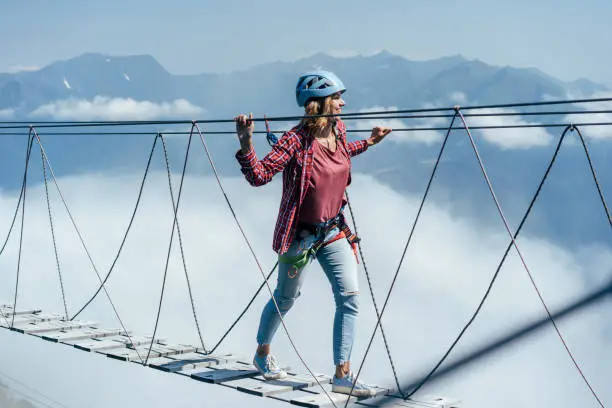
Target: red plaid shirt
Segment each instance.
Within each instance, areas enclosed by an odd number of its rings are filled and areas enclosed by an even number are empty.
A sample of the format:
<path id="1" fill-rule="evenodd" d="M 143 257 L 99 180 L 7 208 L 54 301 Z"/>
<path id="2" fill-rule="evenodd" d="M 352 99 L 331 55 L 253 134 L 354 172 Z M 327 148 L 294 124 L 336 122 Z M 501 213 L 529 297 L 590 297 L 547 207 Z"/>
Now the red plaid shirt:
<path id="1" fill-rule="evenodd" d="M 296 232 L 298 215 L 300 206 L 305 196 L 307 186 L 313 170 L 313 153 L 312 140 L 303 128 L 297 126 L 284 133 L 272 149 L 262 160 L 258 160 L 253 148 L 244 155 L 240 150 L 235 154 L 247 181 L 253 186 L 261 186 L 270 182 L 276 173 L 283 171 L 283 188 L 281 201 L 273 238 L 273 250 L 281 254 L 287 251 Z M 347 142 L 346 127 L 343 121 L 338 119 L 336 123 L 336 130 L 339 142 L 339 148 L 344 148 L 349 158 L 364 152 L 368 147 L 366 140 Z M 351 183 L 350 169 L 347 186 Z"/>

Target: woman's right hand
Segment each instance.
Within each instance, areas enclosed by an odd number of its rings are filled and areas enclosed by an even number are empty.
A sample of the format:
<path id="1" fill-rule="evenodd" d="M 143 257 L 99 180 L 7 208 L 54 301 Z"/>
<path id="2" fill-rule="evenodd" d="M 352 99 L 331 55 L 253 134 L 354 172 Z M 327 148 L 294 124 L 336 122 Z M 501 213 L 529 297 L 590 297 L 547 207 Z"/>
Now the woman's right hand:
<path id="1" fill-rule="evenodd" d="M 239 141 L 241 146 L 243 150 L 249 150 L 252 144 L 252 136 L 254 128 L 253 116 L 251 112 L 248 117 L 243 114 L 237 115 L 234 119 L 236 123 L 236 130 Z"/>

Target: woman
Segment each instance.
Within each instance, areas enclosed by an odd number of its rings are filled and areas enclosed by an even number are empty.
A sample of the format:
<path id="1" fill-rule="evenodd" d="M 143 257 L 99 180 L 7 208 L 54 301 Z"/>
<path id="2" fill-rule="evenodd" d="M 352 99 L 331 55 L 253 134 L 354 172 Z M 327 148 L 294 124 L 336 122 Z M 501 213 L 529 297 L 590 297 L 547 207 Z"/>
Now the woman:
<path id="1" fill-rule="evenodd" d="M 353 388 L 353 395 L 370 396 L 374 394 L 370 387 L 355 380 L 350 368 L 350 360 L 358 311 L 358 273 L 355 246 L 356 238 L 345 223 L 342 212 L 345 202 L 345 190 L 351 181 L 351 157 L 358 155 L 379 142 L 392 131 L 388 128 L 375 127 L 367 140 L 347 142 L 345 124 L 339 117 L 345 104 L 341 96 L 346 90 L 339 78 L 329 71 L 316 71 L 303 74 L 298 80 L 296 87 L 297 105 L 305 108 L 305 116 L 298 125 L 284 134 L 262 160 L 258 160 L 252 144 L 253 116 L 240 115 L 235 118 L 237 132 L 241 147 L 236 156 L 247 181 L 254 186 L 261 186 L 271 181 L 276 173 L 283 171 L 283 194 L 274 233 L 273 248 L 279 255 L 279 266 L 277 286 L 272 297 L 263 310 L 257 335 L 258 346 L 253 363 L 266 379 L 278 379 L 287 376 L 270 352 L 270 343 L 281 322 L 276 305 L 284 317 L 300 294 L 308 264 L 316 257 L 332 286 L 336 307 L 333 331 L 333 356 L 336 369 L 332 384 L 332 391 L 348 394 Z"/>

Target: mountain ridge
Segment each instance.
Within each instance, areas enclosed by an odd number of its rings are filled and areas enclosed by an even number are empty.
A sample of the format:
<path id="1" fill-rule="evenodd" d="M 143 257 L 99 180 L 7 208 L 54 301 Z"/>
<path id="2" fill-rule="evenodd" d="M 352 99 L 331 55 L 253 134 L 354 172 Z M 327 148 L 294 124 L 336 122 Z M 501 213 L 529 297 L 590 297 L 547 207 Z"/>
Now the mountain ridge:
<path id="1" fill-rule="evenodd" d="M 284 106 L 291 101 L 289 92 L 298 73 L 319 67 L 335 71 L 343 80 L 350 92 L 353 109 L 369 108 L 373 104 L 381 106 L 413 106 L 432 101 L 446 102 L 447 96 L 460 91 L 470 100 L 486 103 L 495 101 L 512 102 L 539 99 L 544 95 L 561 98 L 569 93 L 589 94 L 608 90 L 607 86 L 582 78 L 567 82 L 561 81 L 535 68 L 497 67 L 476 59 L 469 60 L 459 54 L 422 61 L 410 60 L 384 50 L 371 56 L 354 56 L 337 58 L 325 53 L 318 53 L 291 62 L 269 62 L 226 73 L 174 74 L 165 69 L 153 56 L 146 54 L 119 56 L 89 52 L 64 60 L 57 61 L 36 70 L 0 74 L 0 109 L 13 109 L 16 117 L 25 117 L 39 106 L 63 99 L 81 99 L 90 100 L 99 95 L 115 98 L 129 98 L 160 103 L 183 98 L 198 106 L 219 105 L 221 115 L 242 106 L 232 102 L 245 98 L 250 104 L 277 106 Z"/>

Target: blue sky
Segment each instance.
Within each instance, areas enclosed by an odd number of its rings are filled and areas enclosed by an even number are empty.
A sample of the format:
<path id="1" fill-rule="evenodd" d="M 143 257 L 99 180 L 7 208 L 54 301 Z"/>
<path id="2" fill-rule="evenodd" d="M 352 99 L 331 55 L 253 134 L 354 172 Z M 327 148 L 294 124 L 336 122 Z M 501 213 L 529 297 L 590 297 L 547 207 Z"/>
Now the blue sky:
<path id="1" fill-rule="evenodd" d="M 0 16 L 0 37 L 5 39 L 0 56 L 0 72 L 14 70 L 18 67 L 42 66 L 56 60 L 70 58 L 85 52 L 98 52 L 116 55 L 151 54 L 172 73 L 222 72 L 277 60 L 291 60 L 320 51 L 339 53 L 372 53 L 383 48 L 410 59 L 421 60 L 456 54 L 480 59 L 490 64 L 536 67 L 564 81 L 584 77 L 601 82 L 612 83 L 612 56 L 606 51 L 612 32 L 609 22 L 612 15 L 612 3 L 600 0 L 578 2 L 566 0 L 517 1 L 451 0 L 431 1 L 385 0 L 376 2 L 361 0 L 325 2 L 292 2 L 277 0 L 266 0 L 250 3 L 235 0 L 215 1 L 178 0 L 171 2 L 135 0 L 126 3 L 118 0 L 98 1 L 73 1 L 20 0 L 4 2 Z"/>

